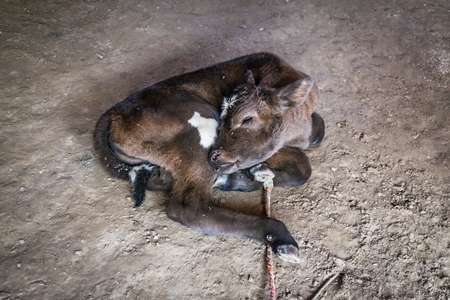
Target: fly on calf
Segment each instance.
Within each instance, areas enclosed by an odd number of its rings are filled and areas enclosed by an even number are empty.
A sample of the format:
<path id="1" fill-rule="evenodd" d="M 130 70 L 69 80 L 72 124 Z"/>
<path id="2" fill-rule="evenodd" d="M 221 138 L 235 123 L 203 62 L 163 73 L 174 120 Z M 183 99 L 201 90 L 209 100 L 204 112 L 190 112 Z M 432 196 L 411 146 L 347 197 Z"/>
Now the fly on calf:
<path id="1" fill-rule="evenodd" d="M 261 187 L 261 183 L 253 181 L 253 173 L 269 166 L 275 173 L 275 184 L 295 186 L 307 180 L 311 171 L 308 160 L 301 149 L 319 144 L 323 136 L 323 120 L 313 112 L 317 98 L 317 88 L 306 74 L 297 71 L 280 58 L 270 53 L 256 53 L 167 79 L 135 93 L 112 107 L 99 118 L 94 131 L 94 144 L 97 155 L 108 171 L 119 178 L 131 180 L 133 196 L 137 207 L 143 203 L 146 189 L 168 191 L 169 198 L 166 208 L 169 218 L 201 232 L 212 235 L 235 236 L 251 238 L 271 246 L 274 252 L 287 261 L 298 261 L 298 246 L 282 221 L 271 218 L 241 214 L 212 204 L 212 188 L 217 187 L 227 190 L 253 190 Z M 219 137 L 216 131 L 220 122 Z"/>

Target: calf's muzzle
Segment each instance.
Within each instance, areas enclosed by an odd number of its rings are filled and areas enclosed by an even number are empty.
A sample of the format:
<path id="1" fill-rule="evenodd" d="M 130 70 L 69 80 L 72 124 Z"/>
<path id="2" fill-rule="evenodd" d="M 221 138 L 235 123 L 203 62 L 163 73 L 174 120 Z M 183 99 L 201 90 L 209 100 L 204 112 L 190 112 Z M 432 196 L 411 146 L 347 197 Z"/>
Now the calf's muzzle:
<path id="1" fill-rule="evenodd" d="M 214 148 L 210 151 L 209 156 L 209 162 L 212 167 L 216 169 L 220 169 L 223 171 L 228 170 L 232 168 L 234 169 L 235 168 L 238 161 L 237 157 L 235 157 L 231 154 L 226 151 L 225 152 L 223 148 Z"/>

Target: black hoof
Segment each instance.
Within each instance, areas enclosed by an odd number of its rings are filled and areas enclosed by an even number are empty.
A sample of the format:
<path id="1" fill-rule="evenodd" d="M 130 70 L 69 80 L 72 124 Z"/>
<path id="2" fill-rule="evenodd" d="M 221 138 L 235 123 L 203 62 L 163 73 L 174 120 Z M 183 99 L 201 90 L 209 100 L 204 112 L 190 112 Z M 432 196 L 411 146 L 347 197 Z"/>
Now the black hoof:
<path id="1" fill-rule="evenodd" d="M 281 260 L 291 263 L 300 263 L 301 261 L 299 255 L 299 253 L 298 248 L 292 245 L 281 245 L 276 248 L 276 253 L 274 254 L 278 255 Z"/>
<path id="2" fill-rule="evenodd" d="M 325 126 L 323 118 L 318 114 L 315 111 L 312 115 L 312 130 L 311 135 L 309 139 L 310 144 L 309 145 L 310 148 L 318 147 L 322 141 L 324 137 L 325 133 Z"/>

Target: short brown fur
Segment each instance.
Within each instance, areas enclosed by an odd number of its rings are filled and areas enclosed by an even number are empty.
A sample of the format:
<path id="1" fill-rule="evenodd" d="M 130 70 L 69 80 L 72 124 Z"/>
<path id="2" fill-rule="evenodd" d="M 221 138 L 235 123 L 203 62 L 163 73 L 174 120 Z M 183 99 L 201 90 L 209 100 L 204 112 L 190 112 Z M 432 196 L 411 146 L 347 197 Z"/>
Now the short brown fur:
<path id="1" fill-rule="evenodd" d="M 221 171 L 220 167 L 210 165 L 211 149 L 202 147 L 199 143 L 199 132 L 187 122 L 196 111 L 203 118 L 213 119 L 219 122 L 223 99 L 232 95 L 235 88 L 246 81 L 245 74 L 251 71 L 255 85 L 263 87 L 268 91 L 280 91 L 309 77 L 293 68 L 280 58 L 270 53 L 257 53 L 170 78 L 137 92 L 114 106 L 102 115 L 98 121 L 94 133 L 94 146 L 100 160 L 110 172 L 125 180 L 134 167 L 149 165 L 153 168 L 146 183 L 148 188 L 155 190 L 167 190 L 170 194 L 167 210 L 168 217 L 205 234 L 248 237 L 270 245 L 276 253 L 283 252 L 287 246 L 299 247 L 283 223 L 277 220 L 263 217 L 243 215 L 211 204 L 213 186 L 229 190 L 254 190 L 262 186 L 254 181 L 248 168 L 231 174 Z M 276 177 L 279 185 L 300 185 L 310 176 L 310 167 L 306 156 L 294 147 L 285 147 L 256 163 L 267 163 L 276 169 Z M 296 114 L 304 114 L 303 119 L 309 120 L 308 129 L 301 135 L 310 140 L 311 127 L 317 127 L 320 133 L 323 123 L 316 126 L 310 118 L 316 102 L 308 100 L 297 110 Z M 309 97 L 316 99 L 317 89 L 315 84 Z M 293 99 L 281 99 L 268 95 L 274 101 L 293 101 Z M 285 115 L 286 119 L 298 117 Z M 246 152 L 259 149 L 251 149 L 251 144 Z"/>

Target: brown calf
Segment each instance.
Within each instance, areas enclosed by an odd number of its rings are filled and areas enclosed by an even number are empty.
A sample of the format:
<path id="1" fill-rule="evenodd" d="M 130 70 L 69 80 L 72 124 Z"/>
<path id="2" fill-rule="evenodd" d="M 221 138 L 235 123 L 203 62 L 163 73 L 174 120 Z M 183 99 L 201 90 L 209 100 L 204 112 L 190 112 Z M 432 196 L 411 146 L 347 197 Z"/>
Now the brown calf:
<path id="1" fill-rule="evenodd" d="M 253 173 L 266 165 L 252 167 L 265 161 L 270 167 L 274 167 L 278 185 L 296 185 L 306 180 L 309 174 L 300 174 L 296 166 L 301 165 L 302 172 L 310 168 L 307 158 L 293 143 L 279 147 L 267 142 L 243 145 L 239 140 L 246 137 L 246 128 L 238 139 L 227 140 L 228 122 L 242 117 L 232 109 L 239 106 L 230 104 L 228 99 L 254 100 L 256 94 L 243 94 L 242 90 L 250 84 L 253 89 L 264 86 L 264 96 L 260 90 L 257 95 L 265 101 L 283 103 L 279 108 L 285 111 L 298 106 L 297 113 L 301 114 L 301 125 L 308 127 L 299 134 L 292 128 L 282 137 L 297 135 L 303 149 L 308 142 L 318 144 L 323 136 L 323 123 L 321 117 L 312 113 L 317 98 L 315 85 L 311 93 L 305 90 L 311 83 L 306 75 L 297 71 L 275 55 L 267 53 L 257 53 L 170 78 L 137 92 L 114 106 L 101 116 L 94 131 L 94 145 L 100 160 L 112 174 L 118 177 L 131 180 L 136 206 L 142 205 L 145 195 L 145 189 L 169 191 L 170 195 L 167 205 L 167 213 L 170 218 L 203 233 L 213 235 L 248 237 L 269 245 L 283 260 L 298 262 L 298 246 L 283 223 L 275 219 L 241 214 L 211 204 L 213 186 L 228 190 L 252 190 L 262 187 L 253 181 Z M 268 118 L 258 111 L 259 123 L 241 120 L 241 124 L 247 124 L 252 134 L 259 133 L 276 138 L 280 130 L 269 132 L 275 128 L 265 128 L 263 122 Z M 222 122 L 218 143 L 212 152 L 210 148 L 215 144 L 218 122 Z M 232 161 L 223 160 L 225 149 Z M 278 167 L 286 167 L 282 175 Z M 241 145 L 234 150 L 233 143 Z M 239 131 L 231 127 L 235 135 Z M 293 92 L 299 88 L 303 92 Z M 305 101 L 305 97 L 315 99 Z M 251 158 L 254 152 L 256 159 Z"/>

